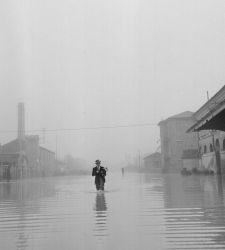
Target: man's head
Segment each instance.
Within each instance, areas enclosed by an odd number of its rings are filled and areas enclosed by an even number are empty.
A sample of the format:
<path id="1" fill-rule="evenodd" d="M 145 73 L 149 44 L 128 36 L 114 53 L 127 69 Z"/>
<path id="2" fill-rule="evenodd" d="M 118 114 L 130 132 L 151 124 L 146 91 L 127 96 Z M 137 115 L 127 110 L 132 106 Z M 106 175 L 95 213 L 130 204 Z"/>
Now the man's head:
<path id="1" fill-rule="evenodd" d="M 95 162 L 97 166 L 100 166 L 101 161 L 100 160 L 96 160 Z"/>

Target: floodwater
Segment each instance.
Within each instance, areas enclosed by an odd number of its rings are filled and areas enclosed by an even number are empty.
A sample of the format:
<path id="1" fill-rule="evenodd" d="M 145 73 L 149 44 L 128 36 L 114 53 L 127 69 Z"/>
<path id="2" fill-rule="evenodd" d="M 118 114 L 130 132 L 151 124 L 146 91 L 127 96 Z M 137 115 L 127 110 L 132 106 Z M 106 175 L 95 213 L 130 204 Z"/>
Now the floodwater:
<path id="1" fill-rule="evenodd" d="M 0 181 L 0 249 L 9 250 L 13 249 L 24 250 L 28 249 L 41 250 L 92 250 L 97 249 L 112 250 L 187 249 L 225 249 L 225 185 L 222 180 L 216 176 L 182 176 L 178 174 L 149 174 L 137 173 L 113 174 L 108 172 L 105 192 L 97 193 L 94 188 L 94 179 L 90 176 L 79 176 L 7 181 Z"/>

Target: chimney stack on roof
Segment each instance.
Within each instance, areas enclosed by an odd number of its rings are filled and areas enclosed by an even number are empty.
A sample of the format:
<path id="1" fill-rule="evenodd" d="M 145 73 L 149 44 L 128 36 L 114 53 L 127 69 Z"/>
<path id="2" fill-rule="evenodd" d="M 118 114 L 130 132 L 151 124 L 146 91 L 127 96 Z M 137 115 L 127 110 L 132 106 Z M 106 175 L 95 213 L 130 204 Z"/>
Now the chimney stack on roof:
<path id="1" fill-rule="evenodd" d="M 24 103 L 18 103 L 18 139 L 25 139 L 25 114 Z"/>

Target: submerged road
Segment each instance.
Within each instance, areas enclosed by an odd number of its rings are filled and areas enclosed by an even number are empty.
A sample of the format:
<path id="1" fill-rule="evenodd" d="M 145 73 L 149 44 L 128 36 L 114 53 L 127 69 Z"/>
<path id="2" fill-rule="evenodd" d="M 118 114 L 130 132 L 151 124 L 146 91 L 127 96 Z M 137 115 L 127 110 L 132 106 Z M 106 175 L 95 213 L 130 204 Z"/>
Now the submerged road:
<path id="1" fill-rule="evenodd" d="M 99 193 L 95 192 L 94 179 L 90 176 L 78 176 L 9 181 L 0 181 L 0 249 L 9 250 L 31 250 L 92 250 L 96 249 L 113 250 L 126 250 L 197 249 L 225 249 L 225 180 L 219 179 L 215 176 L 185 176 L 170 174 L 143 174 L 137 173 L 113 174 L 109 172 L 107 178 L 105 192 Z"/>

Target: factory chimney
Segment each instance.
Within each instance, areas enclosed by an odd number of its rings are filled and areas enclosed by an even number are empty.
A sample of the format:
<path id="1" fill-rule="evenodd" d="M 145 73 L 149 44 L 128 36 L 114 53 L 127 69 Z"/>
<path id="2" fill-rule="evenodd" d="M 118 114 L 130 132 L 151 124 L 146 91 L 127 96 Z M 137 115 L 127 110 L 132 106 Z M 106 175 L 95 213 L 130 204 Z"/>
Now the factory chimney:
<path id="1" fill-rule="evenodd" d="M 18 103 L 18 139 L 22 140 L 25 139 L 25 116 L 24 103 Z"/>

